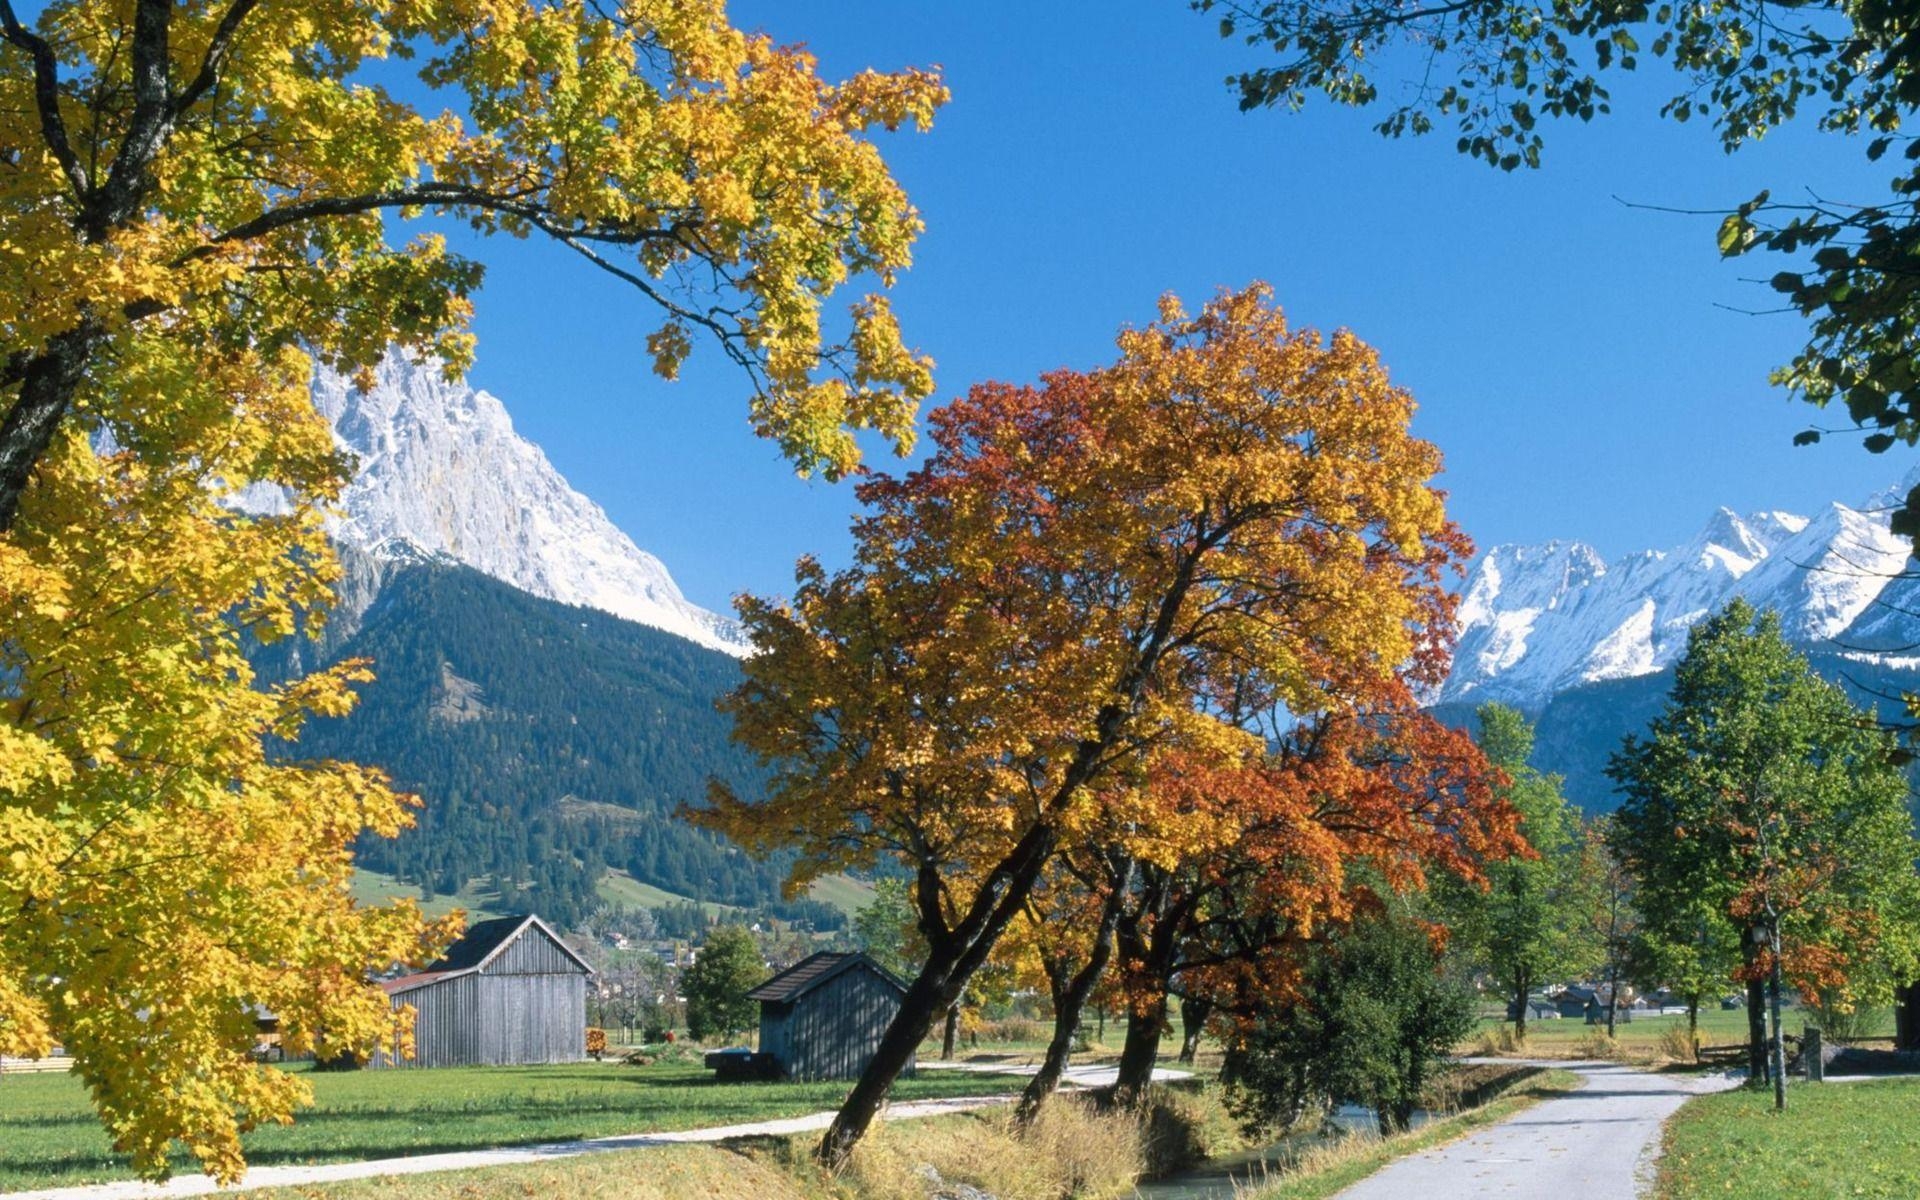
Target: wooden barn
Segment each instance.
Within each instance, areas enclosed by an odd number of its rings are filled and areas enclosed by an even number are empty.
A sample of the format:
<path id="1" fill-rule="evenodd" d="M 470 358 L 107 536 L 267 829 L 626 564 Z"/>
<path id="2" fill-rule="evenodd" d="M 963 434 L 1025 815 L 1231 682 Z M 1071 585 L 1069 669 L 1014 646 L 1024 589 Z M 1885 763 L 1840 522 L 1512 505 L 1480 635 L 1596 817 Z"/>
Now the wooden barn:
<path id="1" fill-rule="evenodd" d="M 395 1010 L 410 1004 L 415 1010 L 415 1059 L 398 1065 L 428 1067 L 575 1062 L 585 1058 L 586 986 L 593 969 L 536 916 L 496 918 L 475 923 L 426 971 L 382 983 Z M 373 1065 L 394 1065 L 386 1055 L 379 1055 Z"/>
<path id="2" fill-rule="evenodd" d="M 748 997 L 760 1003 L 759 1054 L 770 1061 L 775 1075 L 798 1080 L 833 1080 L 858 1078 L 873 1055 L 886 1028 L 899 1011 L 906 989 L 902 982 L 865 954 L 822 952 L 806 958 L 749 992 Z"/>

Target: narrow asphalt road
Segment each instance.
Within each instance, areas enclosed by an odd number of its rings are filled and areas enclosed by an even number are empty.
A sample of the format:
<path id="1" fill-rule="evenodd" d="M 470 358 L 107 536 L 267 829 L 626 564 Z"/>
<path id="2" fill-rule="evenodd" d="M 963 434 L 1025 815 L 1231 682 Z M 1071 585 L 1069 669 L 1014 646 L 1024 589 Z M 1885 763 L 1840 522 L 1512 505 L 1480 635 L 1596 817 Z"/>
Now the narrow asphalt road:
<path id="1" fill-rule="evenodd" d="M 1609 1062 L 1541 1062 L 1537 1064 L 1571 1070 L 1584 1078 L 1581 1089 L 1541 1101 L 1510 1118 L 1435 1149 L 1402 1158 L 1362 1182 L 1338 1194 L 1335 1200 L 1600 1200 L 1628 1200 L 1649 1189 L 1663 1121 L 1692 1096 L 1733 1086 L 1737 1081 L 1719 1076 L 1657 1075 Z"/>

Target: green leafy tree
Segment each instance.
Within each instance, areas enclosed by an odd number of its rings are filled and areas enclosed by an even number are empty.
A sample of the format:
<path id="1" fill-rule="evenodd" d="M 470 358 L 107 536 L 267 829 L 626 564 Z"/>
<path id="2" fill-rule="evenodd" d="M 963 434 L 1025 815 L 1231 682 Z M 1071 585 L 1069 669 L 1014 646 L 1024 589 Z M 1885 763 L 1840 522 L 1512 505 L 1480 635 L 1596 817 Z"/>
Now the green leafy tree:
<path id="1" fill-rule="evenodd" d="M 1614 1037 L 1623 988 L 1634 967 L 1633 953 L 1640 927 L 1637 880 L 1611 838 L 1612 818 L 1602 816 L 1584 826 L 1578 846 L 1573 909 L 1579 915 L 1575 929 L 1578 950 L 1606 985 L 1606 1030 L 1608 1038 Z"/>
<path id="2" fill-rule="evenodd" d="M 1892 740 L 1834 684 L 1821 680 L 1782 636 L 1778 616 L 1738 600 L 1693 628 L 1667 706 L 1643 737 L 1628 737 L 1609 768 L 1624 797 L 1611 838 L 1661 930 L 1712 919 L 1703 945 L 1723 947 L 1731 931 L 1741 944 L 1737 977 L 1749 984 L 1751 1061 L 1755 1080 L 1768 1074 L 1758 985 L 1770 979 L 1776 1008 L 1782 976 L 1809 996 L 1831 997 L 1849 1006 L 1886 1003 L 1895 980 L 1914 972 L 1920 892 L 1908 791 Z"/>
<path id="3" fill-rule="evenodd" d="M 1526 1038 L 1527 998 L 1535 987 L 1575 973 L 1588 965 L 1582 955 L 1578 930 L 1580 915 L 1572 897 L 1578 865 L 1578 816 L 1562 793 L 1560 777 L 1541 773 L 1528 764 L 1534 738 L 1532 726 L 1519 711 L 1496 702 L 1478 709 L 1479 744 L 1489 763 L 1504 773 L 1508 782 L 1496 792 L 1521 815 L 1520 831 L 1536 853 L 1533 857 L 1512 857 L 1486 866 L 1486 889 L 1443 883 L 1442 900 L 1460 942 L 1498 982 L 1516 1014 L 1516 1037 Z"/>
<path id="4" fill-rule="evenodd" d="M 1374 1108 L 1383 1133 L 1405 1130 L 1429 1080 L 1475 1021 L 1471 988 L 1446 968 L 1431 925 L 1388 911 L 1364 917 L 1326 943 L 1309 946 L 1301 996 L 1296 1003 L 1272 1006 L 1231 1051 L 1227 1070 L 1229 1106 L 1248 1127 L 1292 1124 L 1332 1103 L 1351 1102 Z"/>
<path id="5" fill-rule="evenodd" d="M 720 925 L 711 930 L 694 963 L 682 973 L 682 990 L 686 999 L 686 1024 L 691 1037 L 703 1041 L 716 1037 L 728 1041 L 756 1025 L 756 1007 L 745 994 L 769 976 L 756 940 L 750 931 L 738 925 Z"/>
<path id="6" fill-rule="evenodd" d="M 906 881 L 898 878 L 883 878 L 876 881 L 873 900 L 857 912 L 853 919 L 853 932 L 861 949 L 886 969 L 903 978 L 916 976 L 926 955 L 925 941 L 917 926 L 917 911 L 910 897 Z"/>
<path id="7" fill-rule="evenodd" d="M 1547 6 L 1527 0 L 1463 0 L 1412 5 L 1388 0 L 1193 0 L 1193 8 L 1218 15 L 1220 33 L 1272 52 L 1274 59 L 1234 76 L 1242 108 L 1300 107 L 1314 91 L 1344 105 L 1384 107 L 1375 129 L 1389 138 L 1451 130 L 1461 152 L 1503 170 L 1540 166 L 1548 119 L 1590 120 L 1613 110 L 1609 81 L 1623 73 L 1665 64 L 1679 79 L 1658 112 L 1676 121 L 1710 121 L 1724 150 L 1733 151 L 1797 116 L 1833 136 L 1859 136 L 1867 160 L 1891 159 L 1888 200 L 1845 204 L 1816 196 L 1795 204 L 1774 203 L 1764 191 L 1730 214 L 1719 230 L 1718 249 L 1729 258 L 1764 249 L 1796 257 L 1771 283 L 1810 323 L 1805 349 L 1775 372 L 1775 381 L 1817 406 L 1840 405 L 1875 453 L 1920 439 L 1920 278 L 1911 267 L 1920 243 L 1920 142 L 1907 129 L 1920 98 L 1920 7 L 1905 0 L 1706 0 L 1688 4 L 1569 0 Z M 1895 516 L 1896 530 L 1920 542 L 1920 487 Z M 1401 66 L 1405 80 L 1383 79 Z"/>

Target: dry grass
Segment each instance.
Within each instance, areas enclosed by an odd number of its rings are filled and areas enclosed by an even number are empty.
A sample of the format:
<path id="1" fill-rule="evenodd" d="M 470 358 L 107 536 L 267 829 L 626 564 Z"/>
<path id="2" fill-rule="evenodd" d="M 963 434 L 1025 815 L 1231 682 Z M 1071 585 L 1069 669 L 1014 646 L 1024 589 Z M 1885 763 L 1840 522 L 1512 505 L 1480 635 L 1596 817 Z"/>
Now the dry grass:
<path id="1" fill-rule="evenodd" d="M 1214 1095 L 1194 1090 L 1155 1089 L 1143 1114 L 1098 1111 L 1087 1096 L 1058 1095 L 1025 1133 L 1014 1128 L 1010 1109 L 877 1125 L 844 1171 L 830 1175 L 812 1161 L 817 1135 L 761 1140 L 730 1146 L 690 1146 L 589 1155 L 550 1163 L 378 1179 L 251 1193 L 260 1200 L 498 1200 L 581 1196 L 587 1200 L 669 1200 L 680 1197 L 751 1197 L 755 1200 L 926 1200 L 935 1182 L 976 1187 L 1001 1200 L 1118 1200 L 1132 1195 L 1136 1181 L 1149 1173 L 1181 1169 L 1202 1158 L 1239 1149 L 1237 1135 Z"/>
<path id="2" fill-rule="evenodd" d="M 820 1200 L 821 1194 L 775 1166 L 720 1147 L 686 1146 L 667 1150 L 644 1150 L 582 1157 L 547 1163 L 498 1167 L 485 1170 L 365 1179 L 326 1185 L 248 1192 L 242 1196 L 254 1200 L 520 1200 L 537 1197 L 543 1200 L 733 1200 L 743 1196 L 761 1200 Z"/>
<path id="3" fill-rule="evenodd" d="M 951 1120 L 914 1122 L 888 1126 L 860 1146 L 847 1170 L 835 1182 L 846 1196 L 865 1200 L 926 1200 L 932 1175 L 949 1184 L 964 1183 L 988 1192 L 999 1200 L 1106 1200 L 1130 1195 L 1146 1164 L 1139 1120 L 1128 1114 L 1099 1114 L 1083 1097 L 1059 1096 L 1045 1108 L 1033 1128 L 1023 1134 L 1014 1128 L 1009 1110 L 999 1109 Z M 813 1144 L 809 1140 L 792 1148 L 802 1160 Z"/>

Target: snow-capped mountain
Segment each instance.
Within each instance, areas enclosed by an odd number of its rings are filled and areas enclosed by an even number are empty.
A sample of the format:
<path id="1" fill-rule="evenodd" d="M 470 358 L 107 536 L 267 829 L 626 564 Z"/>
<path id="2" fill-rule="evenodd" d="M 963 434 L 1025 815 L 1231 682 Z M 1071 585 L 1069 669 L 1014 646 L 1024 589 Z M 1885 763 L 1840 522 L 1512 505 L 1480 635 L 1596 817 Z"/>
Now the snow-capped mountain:
<path id="1" fill-rule="evenodd" d="M 1737 595 L 1782 614 L 1787 634 L 1801 645 L 1864 659 L 1912 655 L 1920 645 L 1920 579 L 1909 578 L 1911 545 L 1888 530 L 1888 511 L 1920 477 L 1920 470 L 1897 488 L 1877 494 L 1857 508 L 1835 502 L 1812 519 L 1778 511 L 1741 516 L 1722 507 L 1690 542 L 1669 551 L 1641 551 L 1608 563 L 1592 547 L 1576 542 L 1496 546 L 1479 558 L 1471 570 L 1459 613 L 1462 632 L 1451 674 L 1437 698 L 1440 702 L 1476 702 L 1493 698 L 1534 708 L 1570 687 L 1655 673 L 1682 656 L 1690 626 Z"/>
<path id="2" fill-rule="evenodd" d="M 375 387 L 363 393 L 350 380 L 328 370 L 317 372 L 313 390 L 316 405 L 332 424 L 338 443 L 358 459 L 357 473 L 344 498 L 345 517 L 334 525 L 337 539 L 377 560 L 422 555 L 452 559 L 539 597 L 602 610 L 738 656 L 748 650 L 736 623 L 687 601 L 659 559 L 639 548 L 594 502 L 571 487 L 538 446 L 516 433 L 503 403 L 489 393 L 445 381 L 436 363 L 415 361 L 395 352 L 377 367 Z"/>

